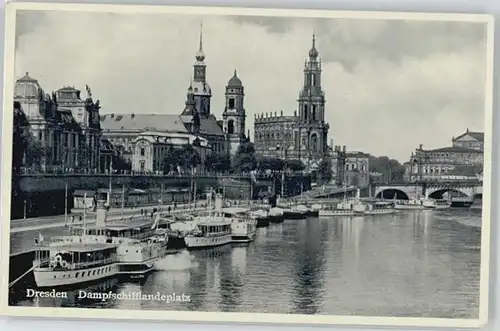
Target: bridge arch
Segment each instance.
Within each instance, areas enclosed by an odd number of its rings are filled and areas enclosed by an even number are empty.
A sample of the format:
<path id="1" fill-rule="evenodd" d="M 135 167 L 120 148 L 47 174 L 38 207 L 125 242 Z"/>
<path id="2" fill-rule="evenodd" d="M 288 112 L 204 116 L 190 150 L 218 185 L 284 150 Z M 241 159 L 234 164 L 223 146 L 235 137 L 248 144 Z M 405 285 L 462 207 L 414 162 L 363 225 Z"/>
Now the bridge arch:
<path id="1" fill-rule="evenodd" d="M 462 198 L 469 197 L 469 195 L 462 191 L 457 189 L 449 188 L 445 188 L 441 189 L 438 189 L 431 192 L 429 192 L 428 196 L 429 198 L 438 199 L 443 199 L 446 193 L 450 194 L 454 197 L 460 197 Z"/>
<path id="2" fill-rule="evenodd" d="M 402 190 L 393 188 L 382 189 L 379 193 L 376 194 L 375 198 L 382 199 L 380 198 L 389 199 L 393 199 L 395 198 L 399 200 L 409 200 L 409 197 L 407 193 Z"/>

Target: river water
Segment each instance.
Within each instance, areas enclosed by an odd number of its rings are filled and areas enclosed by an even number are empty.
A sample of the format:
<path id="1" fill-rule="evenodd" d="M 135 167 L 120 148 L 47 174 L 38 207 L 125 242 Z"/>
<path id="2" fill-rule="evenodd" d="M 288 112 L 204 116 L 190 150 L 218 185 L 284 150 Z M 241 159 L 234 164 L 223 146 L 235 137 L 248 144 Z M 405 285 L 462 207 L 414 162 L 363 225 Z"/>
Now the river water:
<path id="1" fill-rule="evenodd" d="M 481 211 L 469 209 L 450 209 L 443 211 L 409 211 L 387 216 L 293 220 L 259 229 L 255 241 L 245 246 L 227 246 L 211 250 L 191 252 L 184 251 L 167 257 L 158 263 L 158 270 L 139 282 L 120 283 L 114 279 L 84 290 L 89 291 L 112 291 L 116 293 L 170 294 L 190 296 L 189 300 L 171 302 L 157 301 L 113 299 L 105 301 L 79 298 L 79 291 L 70 292 L 66 299 L 45 298 L 27 299 L 22 294 L 10 299 L 14 305 L 49 307 L 80 307 L 227 312 L 241 312 L 378 316 L 456 318 L 478 318 L 480 266 Z"/>

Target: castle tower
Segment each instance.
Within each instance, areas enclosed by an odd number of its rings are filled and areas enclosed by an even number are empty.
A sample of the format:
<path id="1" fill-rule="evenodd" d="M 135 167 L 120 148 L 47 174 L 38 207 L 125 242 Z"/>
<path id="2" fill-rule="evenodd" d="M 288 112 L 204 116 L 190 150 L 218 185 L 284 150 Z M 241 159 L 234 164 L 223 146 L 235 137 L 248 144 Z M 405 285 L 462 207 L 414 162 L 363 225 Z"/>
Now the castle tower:
<path id="1" fill-rule="evenodd" d="M 223 128 L 228 137 L 230 144 L 230 152 L 234 155 L 242 142 L 246 139 L 245 134 L 245 125 L 246 113 L 244 107 L 244 88 L 241 81 L 237 75 L 236 69 L 232 78 L 227 83 L 225 95 L 225 108 L 223 114 Z"/>
<path id="2" fill-rule="evenodd" d="M 202 26 L 200 26 L 199 48 L 197 53 L 195 57 L 196 60 L 193 66 L 194 73 L 193 77 L 194 77 L 192 85 L 194 96 L 196 109 L 197 109 L 201 117 L 208 117 L 210 114 L 210 107 L 211 99 L 212 95 L 210 86 L 206 81 L 206 72 L 205 55 L 203 51 L 203 37 Z"/>
<path id="3" fill-rule="evenodd" d="M 321 84 L 321 74 L 322 70 L 318 52 L 316 48 L 316 38 L 313 34 L 312 42 L 312 46 L 309 52 L 309 56 L 305 63 L 303 71 L 304 75 L 303 86 L 299 94 L 298 103 L 299 115 L 298 122 L 299 124 L 295 133 L 295 147 L 300 158 L 321 159 L 327 151 L 327 138 L 329 126 L 325 121 L 325 96 Z"/>

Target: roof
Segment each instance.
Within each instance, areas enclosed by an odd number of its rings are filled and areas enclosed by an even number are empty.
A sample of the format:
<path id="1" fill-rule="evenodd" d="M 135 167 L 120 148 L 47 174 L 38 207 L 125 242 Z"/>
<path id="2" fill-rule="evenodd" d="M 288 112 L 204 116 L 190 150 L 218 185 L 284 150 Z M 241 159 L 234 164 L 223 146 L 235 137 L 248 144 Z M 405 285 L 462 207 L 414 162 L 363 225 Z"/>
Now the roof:
<path id="1" fill-rule="evenodd" d="M 467 128 L 466 132 L 453 139 L 453 141 L 457 141 L 456 140 L 461 138 L 467 135 L 468 135 L 479 141 L 484 142 L 484 133 L 482 132 L 477 132 L 469 131 Z"/>
<path id="2" fill-rule="evenodd" d="M 478 150 L 455 146 L 453 147 L 446 147 L 437 149 L 429 150 L 424 151 L 426 152 L 440 152 L 459 153 L 483 153 L 482 151 Z"/>
<path id="3" fill-rule="evenodd" d="M 75 190 L 73 194 L 73 196 L 77 197 L 82 197 L 86 194 L 88 198 L 95 197 L 93 196 L 97 193 L 96 192 L 95 190 Z"/>
<path id="4" fill-rule="evenodd" d="M 455 168 L 448 172 L 447 173 L 447 174 L 452 175 L 473 176 L 480 174 L 483 172 L 483 166 L 475 166 L 459 165 L 461 166 L 456 166 Z"/>
<path id="5" fill-rule="evenodd" d="M 176 132 L 180 132 L 187 133 L 187 130 L 182 120 L 179 115 L 167 114 L 105 114 L 100 116 L 101 126 L 104 131 L 108 130 L 111 131 L 123 130 L 132 131 L 153 131 Z"/>
<path id="6" fill-rule="evenodd" d="M 200 134 L 215 135 L 219 135 L 224 136 L 224 132 L 223 132 L 222 128 L 214 117 L 210 117 L 208 118 L 201 118 L 200 121 Z"/>
<path id="7" fill-rule="evenodd" d="M 70 244 L 58 246 L 51 246 L 47 248 L 56 249 L 61 251 L 76 252 L 88 252 L 99 251 L 112 248 L 116 248 L 118 246 L 115 244 L 103 244 L 99 243 L 85 244 L 78 244 L 74 243 L 76 244 Z"/>
<path id="8" fill-rule="evenodd" d="M 228 82 L 227 88 L 234 87 L 238 88 L 242 87 L 242 83 L 240 79 L 238 78 L 236 68 L 234 71 L 234 75 L 232 77 Z"/>

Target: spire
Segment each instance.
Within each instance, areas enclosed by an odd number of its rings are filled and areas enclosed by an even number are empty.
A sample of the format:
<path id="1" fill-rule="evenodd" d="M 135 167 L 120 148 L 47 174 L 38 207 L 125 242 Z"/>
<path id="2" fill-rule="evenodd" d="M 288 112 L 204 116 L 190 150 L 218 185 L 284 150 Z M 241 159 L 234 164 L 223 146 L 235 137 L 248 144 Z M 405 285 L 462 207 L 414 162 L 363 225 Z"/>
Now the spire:
<path id="1" fill-rule="evenodd" d="M 312 38 L 312 47 L 310 51 L 309 52 L 309 57 L 312 59 L 314 59 L 318 57 L 318 52 L 316 48 L 316 40 L 315 33 L 313 33 Z"/>
<path id="2" fill-rule="evenodd" d="M 200 23 L 200 30 L 199 43 L 199 47 L 198 51 L 196 55 L 196 60 L 200 62 L 204 61 L 205 57 L 203 50 L 203 23 Z"/>

